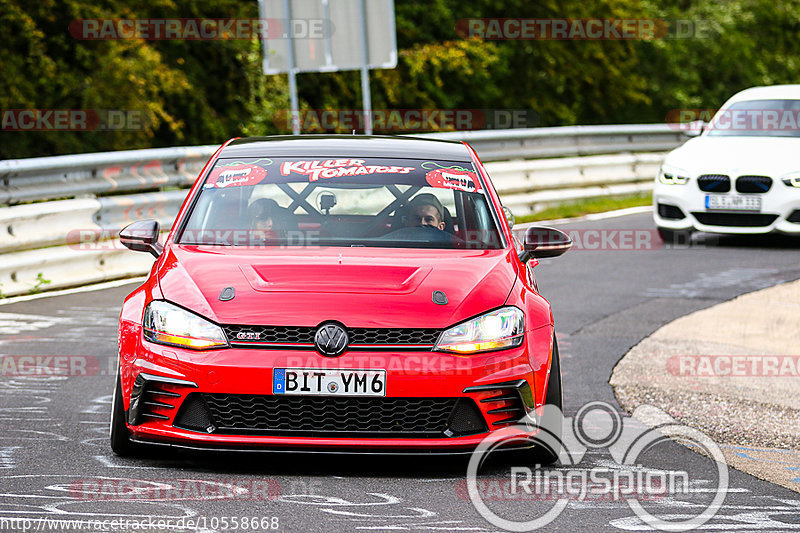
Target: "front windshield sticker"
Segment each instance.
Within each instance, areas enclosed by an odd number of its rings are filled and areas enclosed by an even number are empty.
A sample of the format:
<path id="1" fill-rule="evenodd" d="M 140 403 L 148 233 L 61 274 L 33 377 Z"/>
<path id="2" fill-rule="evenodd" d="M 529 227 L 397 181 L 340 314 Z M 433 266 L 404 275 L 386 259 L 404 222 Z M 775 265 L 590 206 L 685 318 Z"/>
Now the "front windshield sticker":
<path id="1" fill-rule="evenodd" d="M 415 170 L 415 167 L 386 166 L 378 165 L 365 165 L 365 160 L 353 159 L 332 159 L 328 160 L 292 161 L 281 163 L 281 174 L 286 176 L 293 172 L 309 176 L 310 183 L 323 178 L 327 179 L 341 177 L 374 174 L 407 174 Z"/>
<path id="2" fill-rule="evenodd" d="M 241 187 L 255 185 L 261 182 L 267 176 L 267 170 L 260 166 L 252 164 L 235 164 L 215 168 L 210 173 L 205 185 L 206 188 L 223 188 L 231 186 Z"/>
<path id="3" fill-rule="evenodd" d="M 437 169 L 428 172 L 426 175 L 426 182 L 433 187 L 440 188 L 457 190 L 467 192 L 476 192 L 480 187 L 477 176 L 474 172 L 463 169 Z"/>

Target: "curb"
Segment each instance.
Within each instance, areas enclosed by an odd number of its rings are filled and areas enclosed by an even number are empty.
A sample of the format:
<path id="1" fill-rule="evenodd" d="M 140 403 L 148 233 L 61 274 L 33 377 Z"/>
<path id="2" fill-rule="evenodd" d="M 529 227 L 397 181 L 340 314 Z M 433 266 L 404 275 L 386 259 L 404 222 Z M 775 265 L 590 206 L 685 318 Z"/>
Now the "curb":
<path id="1" fill-rule="evenodd" d="M 722 447 L 729 465 L 760 478 L 800 492 L 800 437 L 800 284 L 798 280 L 740 296 L 732 300 L 682 317 L 664 326 L 632 348 L 617 364 L 609 381 L 621 406 L 628 412 L 645 403 L 661 408 L 682 423 L 705 432 Z"/>

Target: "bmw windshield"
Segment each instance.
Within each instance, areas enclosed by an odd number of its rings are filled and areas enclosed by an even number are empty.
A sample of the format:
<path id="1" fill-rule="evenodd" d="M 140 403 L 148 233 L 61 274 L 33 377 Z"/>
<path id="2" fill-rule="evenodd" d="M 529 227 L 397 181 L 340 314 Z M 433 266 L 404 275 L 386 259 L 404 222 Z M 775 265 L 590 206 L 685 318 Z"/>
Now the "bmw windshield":
<path id="1" fill-rule="evenodd" d="M 345 158 L 334 159 L 290 158 L 284 159 L 250 158 L 242 160 L 219 159 L 208 174 L 179 233 L 178 244 L 239 246 L 374 246 L 381 247 L 497 249 L 503 246 L 494 213 L 472 163 L 407 159 Z"/>
<path id="2" fill-rule="evenodd" d="M 733 104 L 713 117 L 707 136 L 753 136 L 776 137 L 800 137 L 800 100 L 788 100 L 760 100 L 742 101 Z"/>

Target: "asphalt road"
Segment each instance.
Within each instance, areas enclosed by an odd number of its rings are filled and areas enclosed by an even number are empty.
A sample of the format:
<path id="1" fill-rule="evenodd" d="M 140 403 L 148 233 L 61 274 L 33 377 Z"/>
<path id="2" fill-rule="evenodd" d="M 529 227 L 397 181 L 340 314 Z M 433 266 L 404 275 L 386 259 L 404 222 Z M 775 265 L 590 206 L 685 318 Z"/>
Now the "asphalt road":
<path id="1" fill-rule="evenodd" d="M 182 527 L 175 530 L 236 531 L 252 530 L 309 531 L 502 531 L 478 514 L 465 493 L 466 460 L 419 457 L 363 457 L 286 454 L 235 455 L 158 453 L 139 459 L 117 459 L 106 444 L 116 345 L 116 320 L 121 300 L 134 286 L 128 285 L 104 290 L 66 295 L 0 306 L 0 354 L 3 361 L 12 356 L 92 356 L 99 362 L 86 376 L 19 376 L 7 371 L 0 378 L 0 531 L 22 530 L 22 523 L 39 531 L 57 531 L 52 519 L 77 520 L 73 532 L 102 520 L 140 520 L 116 531 L 158 531 L 158 520 L 199 519 L 200 527 Z M 630 347 L 662 325 L 676 318 L 745 293 L 800 277 L 800 241 L 781 238 L 728 238 L 694 242 L 691 247 L 663 248 L 654 234 L 649 213 L 595 221 L 582 221 L 558 226 L 576 233 L 576 248 L 561 258 L 543 261 L 536 269 L 539 289 L 552 303 L 560 339 L 566 412 L 573 416 L 586 402 L 601 401 L 617 406 L 608 380 L 615 364 Z M 692 530 L 774 531 L 800 529 L 800 498 L 796 493 L 731 469 L 723 506 L 706 524 Z M 676 443 L 661 443 L 635 460 L 638 470 L 686 471 L 689 479 L 690 493 L 656 498 L 643 504 L 650 512 L 668 520 L 684 519 L 699 511 L 716 495 L 717 471 L 714 462 Z M 622 498 L 600 497 L 572 501 L 546 529 L 552 531 L 651 531 Z M 484 470 L 480 477 L 493 510 L 507 519 L 534 519 L 552 508 L 554 502 L 492 493 L 492 480 L 509 479 L 506 465 L 498 464 Z M 573 471 L 616 467 L 611 453 L 603 448 L 587 449 Z M 614 231 L 638 232 L 641 249 L 624 249 L 627 236 Z M 252 528 L 249 518 L 258 518 L 258 528 Z M 150 517 L 151 528 L 140 525 Z M 603 250 L 586 250 L 599 244 Z"/>

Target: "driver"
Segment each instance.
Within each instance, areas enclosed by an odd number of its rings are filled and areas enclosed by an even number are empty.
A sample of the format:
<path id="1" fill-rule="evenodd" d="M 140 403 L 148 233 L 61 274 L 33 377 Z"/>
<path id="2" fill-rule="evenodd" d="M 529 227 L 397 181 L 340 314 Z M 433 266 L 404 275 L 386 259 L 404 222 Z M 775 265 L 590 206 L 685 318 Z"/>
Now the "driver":
<path id="1" fill-rule="evenodd" d="M 446 224 L 444 220 L 444 208 L 438 198 L 434 195 L 430 193 L 417 194 L 408 205 L 408 213 L 406 219 L 406 227 L 414 227 L 425 226 L 435 228 L 439 230 L 444 230 Z"/>

